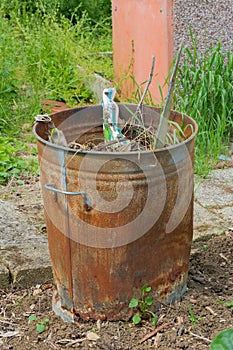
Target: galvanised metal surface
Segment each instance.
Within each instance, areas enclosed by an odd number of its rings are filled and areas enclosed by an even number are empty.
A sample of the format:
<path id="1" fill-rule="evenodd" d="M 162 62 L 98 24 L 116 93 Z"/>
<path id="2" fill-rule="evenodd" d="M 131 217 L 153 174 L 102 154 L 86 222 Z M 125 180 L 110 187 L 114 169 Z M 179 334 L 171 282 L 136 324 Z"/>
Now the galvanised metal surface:
<path id="1" fill-rule="evenodd" d="M 53 310 L 65 320 L 72 321 L 79 315 L 84 319 L 107 319 L 112 320 L 129 319 L 131 312 L 128 307 L 129 299 L 141 296 L 141 287 L 146 284 L 152 287 L 155 304 L 172 302 L 180 300 L 186 288 L 193 229 L 193 171 L 194 141 L 197 130 L 197 124 L 188 116 L 172 111 L 170 118 L 180 124 L 188 125 L 185 132 L 189 139 L 176 145 L 151 152 L 104 152 L 78 151 L 50 143 L 46 131 L 46 125 L 39 122 L 34 124 L 34 132 L 36 136 L 39 156 L 41 180 L 47 226 L 49 247 L 53 269 L 56 291 L 53 300 Z M 85 140 L 103 138 L 101 105 L 63 111 L 50 115 L 56 127 L 62 130 L 68 142 L 78 138 L 80 143 Z M 153 107 L 144 107 L 144 115 L 145 125 L 158 125 L 160 111 Z M 120 116 L 126 123 L 131 115 L 127 109 L 135 110 L 137 106 L 119 104 Z"/>

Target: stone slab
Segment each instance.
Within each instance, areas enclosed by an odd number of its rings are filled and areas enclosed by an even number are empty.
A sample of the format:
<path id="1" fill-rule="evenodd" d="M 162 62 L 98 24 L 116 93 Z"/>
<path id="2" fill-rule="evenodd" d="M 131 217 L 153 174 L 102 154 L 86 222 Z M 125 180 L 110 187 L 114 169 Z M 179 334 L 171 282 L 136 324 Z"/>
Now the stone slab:
<path id="1" fill-rule="evenodd" d="M 0 289 L 4 289 L 4 288 L 8 287 L 8 286 L 10 282 L 10 276 L 8 268 L 0 262 Z"/>
<path id="2" fill-rule="evenodd" d="M 36 228 L 32 224 L 28 223 L 26 215 L 16 209 L 12 203 L 0 201 L 0 266 L 1 268 L 0 273 L 2 277 L 0 277 L 0 288 L 5 288 L 7 283 L 11 285 L 11 283 L 23 286 L 30 286 L 36 283 L 42 283 L 51 279 L 52 275 L 51 266 L 46 236 L 38 233 Z"/>
<path id="3" fill-rule="evenodd" d="M 213 180 L 216 184 L 220 185 L 225 184 L 229 184 L 233 191 L 233 167 L 229 167 L 231 168 L 222 169 L 218 169 L 214 170 L 209 174 L 205 180 Z"/>
<path id="4" fill-rule="evenodd" d="M 93 93 L 97 102 L 101 104 L 102 103 L 103 95 L 103 90 L 112 86 L 112 82 L 104 78 L 98 74 L 96 73 L 89 75 L 87 71 L 82 67 L 78 65 L 77 64 L 77 68 L 81 71 L 85 73 L 86 73 L 85 85 L 92 90 Z"/>
<path id="5" fill-rule="evenodd" d="M 193 235 L 194 240 L 202 236 L 212 235 L 215 234 L 219 234 L 223 232 L 225 223 L 223 218 L 222 218 L 218 215 L 201 206 L 201 205 L 196 202 L 194 202 L 194 237 Z"/>
<path id="6" fill-rule="evenodd" d="M 219 169 L 215 170 L 205 179 L 199 179 L 199 182 L 196 180 L 194 197 L 197 202 L 203 206 L 201 207 L 210 208 L 216 208 L 214 209 L 222 208 L 226 206 L 233 206 L 233 168 L 226 169 Z"/>
<path id="7" fill-rule="evenodd" d="M 213 212 L 214 212 L 225 221 L 225 222 L 228 227 L 232 227 L 233 225 L 233 206 L 226 206 L 226 207 L 218 209 L 214 209 Z"/>

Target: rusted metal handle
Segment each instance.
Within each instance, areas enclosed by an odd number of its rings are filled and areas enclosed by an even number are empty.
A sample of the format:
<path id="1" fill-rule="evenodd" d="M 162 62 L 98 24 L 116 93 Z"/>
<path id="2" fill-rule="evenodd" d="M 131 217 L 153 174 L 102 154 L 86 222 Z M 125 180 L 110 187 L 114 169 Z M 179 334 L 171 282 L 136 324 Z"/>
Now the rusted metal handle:
<path id="1" fill-rule="evenodd" d="M 71 191 L 66 191 L 55 188 L 55 185 L 53 184 L 45 184 L 44 187 L 46 189 L 53 192 L 54 194 L 58 193 L 68 195 L 82 195 L 83 197 L 85 209 L 88 211 L 91 210 L 91 201 L 89 196 L 86 192 L 82 191 L 75 191 L 69 192 Z"/>

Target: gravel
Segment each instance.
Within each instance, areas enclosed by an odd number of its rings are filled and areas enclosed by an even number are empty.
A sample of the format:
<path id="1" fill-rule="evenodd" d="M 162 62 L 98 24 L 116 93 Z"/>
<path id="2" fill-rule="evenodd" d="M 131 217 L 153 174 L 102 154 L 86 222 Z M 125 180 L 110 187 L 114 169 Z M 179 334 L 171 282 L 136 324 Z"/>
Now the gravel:
<path id="1" fill-rule="evenodd" d="M 233 0 L 174 0 L 174 33 L 175 49 L 176 51 L 183 37 L 185 46 L 192 47 L 192 42 L 190 36 L 189 28 L 191 28 L 192 32 L 196 34 L 198 52 L 203 53 L 208 49 L 216 45 L 220 39 L 223 52 L 232 51 L 233 35 Z"/>

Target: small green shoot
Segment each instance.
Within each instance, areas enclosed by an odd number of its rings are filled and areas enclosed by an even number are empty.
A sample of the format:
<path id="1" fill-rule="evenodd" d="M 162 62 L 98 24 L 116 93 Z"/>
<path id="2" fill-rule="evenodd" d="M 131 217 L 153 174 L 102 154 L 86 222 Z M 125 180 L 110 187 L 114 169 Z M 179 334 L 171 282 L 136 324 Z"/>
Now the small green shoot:
<path id="1" fill-rule="evenodd" d="M 229 308 L 233 307 L 233 300 L 230 302 L 228 302 L 218 301 L 218 303 L 223 305 Z"/>
<path id="2" fill-rule="evenodd" d="M 205 252 L 207 249 L 207 245 L 205 243 L 202 247 Z"/>
<path id="3" fill-rule="evenodd" d="M 141 299 L 136 298 L 132 298 L 129 304 L 129 308 L 136 309 L 137 313 L 132 317 L 132 320 L 135 325 L 140 324 L 143 318 L 147 318 L 149 316 L 153 325 L 155 326 L 157 322 L 157 318 L 156 314 L 151 311 L 150 308 L 152 306 L 153 302 L 152 296 L 147 294 L 151 291 L 151 287 L 145 285 L 142 287 L 141 298 Z"/>
<path id="4" fill-rule="evenodd" d="M 36 329 L 38 333 L 43 333 L 46 329 L 46 324 L 50 323 L 48 318 L 44 318 L 44 319 L 40 321 L 41 320 L 38 320 L 36 315 L 30 315 L 28 318 L 28 319 L 30 322 L 37 321 L 36 325 Z"/>
<path id="5" fill-rule="evenodd" d="M 192 325 L 192 327 L 194 327 L 196 323 L 202 319 L 203 318 L 199 317 L 197 318 L 194 313 L 192 308 L 190 305 L 189 312 L 190 316 L 189 320 L 191 321 Z"/>
<path id="6" fill-rule="evenodd" d="M 37 319 L 36 315 L 30 315 L 28 318 L 29 321 L 35 321 Z"/>

